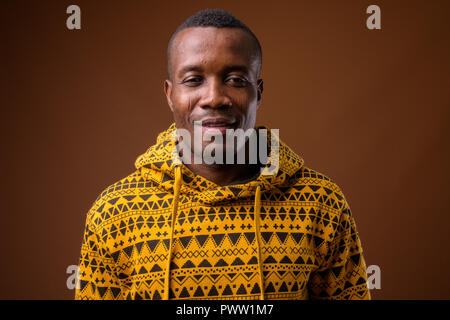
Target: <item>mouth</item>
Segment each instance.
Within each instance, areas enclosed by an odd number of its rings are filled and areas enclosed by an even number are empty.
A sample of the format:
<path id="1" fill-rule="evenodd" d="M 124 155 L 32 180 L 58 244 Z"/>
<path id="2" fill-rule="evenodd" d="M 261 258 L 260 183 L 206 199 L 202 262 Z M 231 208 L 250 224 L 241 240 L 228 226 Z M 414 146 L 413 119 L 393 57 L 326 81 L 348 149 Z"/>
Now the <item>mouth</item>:
<path id="1" fill-rule="evenodd" d="M 232 129 L 236 128 L 237 120 L 220 117 L 217 118 L 209 118 L 200 120 L 201 122 L 203 132 L 208 131 L 213 131 L 211 130 L 219 131 L 223 134 L 225 134 L 227 129 Z"/>

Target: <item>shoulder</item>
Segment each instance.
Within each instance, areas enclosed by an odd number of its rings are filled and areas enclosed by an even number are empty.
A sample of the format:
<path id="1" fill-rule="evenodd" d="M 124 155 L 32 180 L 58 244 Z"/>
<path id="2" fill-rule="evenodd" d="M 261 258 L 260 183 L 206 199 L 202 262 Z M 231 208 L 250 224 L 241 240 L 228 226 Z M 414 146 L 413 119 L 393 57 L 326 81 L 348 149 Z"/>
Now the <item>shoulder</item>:
<path id="1" fill-rule="evenodd" d="M 101 192 L 93 203 L 88 213 L 87 217 L 92 227 L 96 229 L 105 222 L 130 209 L 129 204 L 137 197 L 144 194 L 150 194 L 157 191 L 155 184 L 150 181 L 143 178 L 139 170 L 135 170 L 133 173 L 110 185 Z"/>
<path id="2" fill-rule="evenodd" d="M 328 176 L 315 170 L 305 166 L 302 167 L 293 177 L 293 185 L 296 189 L 300 189 L 305 192 L 310 194 L 310 198 L 314 198 L 315 200 L 324 204 L 325 205 L 337 210 L 342 210 L 347 204 L 343 191 L 335 181 Z"/>

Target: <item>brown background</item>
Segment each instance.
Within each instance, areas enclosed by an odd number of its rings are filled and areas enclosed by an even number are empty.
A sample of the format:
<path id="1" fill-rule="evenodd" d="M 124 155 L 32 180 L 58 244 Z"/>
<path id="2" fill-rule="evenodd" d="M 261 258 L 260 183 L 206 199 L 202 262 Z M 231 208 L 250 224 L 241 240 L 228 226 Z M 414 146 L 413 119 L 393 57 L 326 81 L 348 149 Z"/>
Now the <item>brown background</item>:
<path id="1" fill-rule="evenodd" d="M 377 264 L 381 269 L 381 290 L 372 290 L 373 299 L 450 299 L 449 208 L 449 139 L 450 135 L 449 62 L 449 1 L 194 1 L 91 1 L 2 1 L 0 8 L 2 182 L 1 199 L 1 273 L 0 299 L 73 299 L 73 291 L 66 289 L 67 265 L 77 264 L 86 212 L 99 193 L 107 186 L 132 172 L 136 157 L 154 143 L 157 134 L 168 126 L 172 119 L 163 94 L 166 46 L 171 33 L 190 15 L 203 8 L 223 8 L 241 18 L 258 36 L 262 44 L 265 89 L 257 123 L 280 129 L 281 138 L 303 157 L 306 165 L 332 178 L 343 190 L 355 216 L 368 265 Z M 66 27 L 66 6 L 77 3 L 82 9 L 82 30 L 70 32 Z M 381 7 L 382 30 L 366 29 L 366 7 L 374 3 Z"/>

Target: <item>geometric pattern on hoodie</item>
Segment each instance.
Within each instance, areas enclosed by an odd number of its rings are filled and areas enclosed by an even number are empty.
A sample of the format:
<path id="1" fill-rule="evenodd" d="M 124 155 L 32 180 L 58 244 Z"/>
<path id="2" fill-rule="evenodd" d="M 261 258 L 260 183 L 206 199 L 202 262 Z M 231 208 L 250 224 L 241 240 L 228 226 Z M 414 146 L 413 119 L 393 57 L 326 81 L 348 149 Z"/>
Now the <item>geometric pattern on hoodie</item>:
<path id="1" fill-rule="evenodd" d="M 252 181 L 239 185 L 219 186 L 192 172 L 181 164 L 182 181 L 174 229 L 172 246 L 170 246 L 171 218 L 174 195 L 174 164 L 172 160 L 174 123 L 168 129 L 159 135 L 156 143 L 137 159 L 135 172 L 105 189 L 96 200 L 87 214 L 79 264 L 79 287 L 75 292 L 75 299 L 161 299 L 164 294 L 164 276 L 169 273 L 169 299 L 259 299 L 263 289 L 264 299 L 371 299 L 367 283 L 366 266 L 361 243 L 349 205 L 339 187 L 326 176 L 303 165 L 305 161 L 279 140 L 279 170 L 273 175 L 261 175 Z M 259 217 L 255 217 L 254 210 L 255 189 L 258 184 L 261 188 L 261 204 Z M 259 243 L 254 228 L 254 218 L 259 219 Z M 258 245 L 262 262 L 258 263 Z M 170 269 L 167 260 L 171 249 Z M 260 274 L 263 280 L 263 288 L 260 287 Z"/>

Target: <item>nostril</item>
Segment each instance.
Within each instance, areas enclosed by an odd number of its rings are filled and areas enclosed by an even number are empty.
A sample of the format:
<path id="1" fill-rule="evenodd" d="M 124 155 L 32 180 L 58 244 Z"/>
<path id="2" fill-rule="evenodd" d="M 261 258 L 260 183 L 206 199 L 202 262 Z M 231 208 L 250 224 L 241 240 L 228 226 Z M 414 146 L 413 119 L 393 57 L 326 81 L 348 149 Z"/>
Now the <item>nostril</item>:
<path id="1" fill-rule="evenodd" d="M 201 104 L 202 109 L 203 108 L 220 109 L 227 109 L 233 106 L 232 102 L 214 102 L 212 103 L 207 103 Z"/>
<path id="2" fill-rule="evenodd" d="M 202 105 L 201 107 L 205 109 L 221 109 L 223 110 L 231 108 L 233 105 L 230 103 L 226 103 L 228 104 L 210 104 Z"/>

